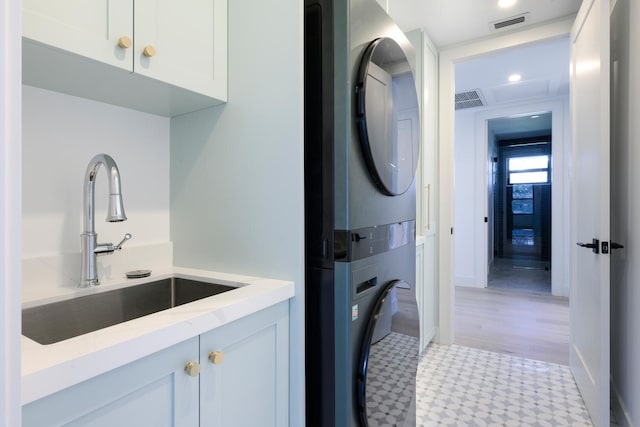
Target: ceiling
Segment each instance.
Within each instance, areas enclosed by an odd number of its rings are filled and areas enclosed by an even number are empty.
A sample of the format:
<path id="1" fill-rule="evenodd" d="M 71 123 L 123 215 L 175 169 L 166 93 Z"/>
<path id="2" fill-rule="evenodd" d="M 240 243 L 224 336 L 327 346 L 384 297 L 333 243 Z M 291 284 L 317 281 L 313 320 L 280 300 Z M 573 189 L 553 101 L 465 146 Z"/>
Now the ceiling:
<path id="1" fill-rule="evenodd" d="M 497 34 L 498 32 L 513 31 L 552 20 L 574 15 L 577 11 L 582 0 L 518 0 L 514 6 L 504 9 L 498 7 L 496 0 L 387 0 L 389 14 L 404 32 L 419 28 L 424 29 L 435 45 L 439 48 Z M 525 22 L 499 30 L 494 29 L 492 23 L 501 21 L 526 13 Z"/>
<path id="2" fill-rule="evenodd" d="M 543 113 L 541 114 L 535 114 L 516 117 L 507 117 L 488 120 L 488 130 L 500 139 L 511 139 L 544 135 L 550 135 L 552 127 L 552 117 L 551 113 Z"/>
<path id="3" fill-rule="evenodd" d="M 507 9 L 498 8 L 497 0 L 387 0 L 389 14 L 404 32 L 422 28 L 439 49 L 450 46 L 517 31 L 549 21 L 570 17 L 576 14 L 582 0 L 517 0 L 515 5 Z M 543 100 L 544 98 L 569 95 L 570 46 L 568 37 L 501 51 L 456 64 L 455 93 L 476 90 L 481 96 L 484 106 L 473 108 L 497 107 L 509 104 Z M 500 133 L 513 133 L 515 128 L 526 124 L 529 132 L 536 122 L 546 127 L 547 120 L 533 120 L 518 118 L 500 124 Z M 523 15 L 526 21 L 496 31 L 492 23 Z M 521 80 L 516 83 L 509 82 L 508 77 L 512 74 L 521 74 Z"/>
<path id="4" fill-rule="evenodd" d="M 569 89 L 570 49 L 568 36 L 522 47 L 502 51 L 457 64 L 455 68 L 455 89 L 456 93 L 472 90 L 478 90 L 484 98 L 484 106 L 494 107 L 510 103 L 538 100 L 548 97 L 554 97 L 568 95 Z M 521 80 L 516 83 L 511 83 L 508 79 L 511 74 L 520 74 Z"/>

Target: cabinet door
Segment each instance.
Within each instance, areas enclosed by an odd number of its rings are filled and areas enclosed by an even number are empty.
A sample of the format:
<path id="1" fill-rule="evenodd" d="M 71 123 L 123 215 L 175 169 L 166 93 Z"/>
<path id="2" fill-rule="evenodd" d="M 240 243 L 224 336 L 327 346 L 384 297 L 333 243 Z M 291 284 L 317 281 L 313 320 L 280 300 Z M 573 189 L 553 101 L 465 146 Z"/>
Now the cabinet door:
<path id="1" fill-rule="evenodd" d="M 119 426 L 198 426 L 198 408 L 199 378 L 188 376 L 184 370 L 186 362 L 197 361 L 198 353 L 198 338 L 195 337 L 172 347 L 39 400 L 23 406 L 23 426 L 102 426 L 106 427 Z"/>
<path id="2" fill-rule="evenodd" d="M 200 406 L 201 426 L 232 427 L 279 427 L 288 425 L 289 378 L 288 373 L 288 302 L 284 302 L 245 318 L 240 319 L 201 336 L 201 357 L 202 369 L 200 377 L 201 384 Z M 217 365 L 209 360 L 210 352 L 217 352 Z M 223 355 L 222 362 L 219 355 Z"/>
<path id="3" fill-rule="evenodd" d="M 434 234 L 426 235 L 423 252 L 423 284 L 422 307 L 423 316 L 421 319 L 422 344 L 425 346 L 435 338 L 437 327 L 437 287 L 435 270 L 436 268 L 436 239 Z"/>
<path id="4" fill-rule="evenodd" d="M 424 296 L 424 245 L 420 244 L 416 246 L 416 298 L 418 306 L 419 316 L 421 325 L 420 326 L 420 352 L 427 346 L 428 342 L 425 342 L 424 331 L 424 321 L 425 317 Z"/>
<path id="5" fill-rule="evenodd" d="M 118 46 L 119 39 L 124 36 L 133 40 L 133 0 L 103 0 L 97 1 L 75 0 L 52 1 L 48 0 L 22 0 L 23 18 L 23 37 L 121 68 L 132 70 L 133 56 L 131 48 L 127 49 Z"/>
<path id="6" fill-rule="evenodd" d="M 227 55 L 227 0 L 207 0 L 182 2 L 171 0 L 135 0 L 134 72 L 187 89 L 226 101 Z M 149 50 L 145 56 L 145 48 Z"/>

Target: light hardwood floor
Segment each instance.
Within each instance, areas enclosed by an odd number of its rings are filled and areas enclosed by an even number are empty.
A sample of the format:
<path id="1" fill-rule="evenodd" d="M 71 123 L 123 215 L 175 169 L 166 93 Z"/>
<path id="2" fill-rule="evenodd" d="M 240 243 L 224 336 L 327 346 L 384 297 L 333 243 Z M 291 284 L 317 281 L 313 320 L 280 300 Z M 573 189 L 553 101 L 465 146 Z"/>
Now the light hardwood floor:
<path id="1" fill-rule="evenodd" d="M 568 365 L 569 351 L 569 303 L 567 298 L 508 290 L 456 287 L 456 319 L 455 344 L 474 348 L 520 356 L 530 359 Z"/>

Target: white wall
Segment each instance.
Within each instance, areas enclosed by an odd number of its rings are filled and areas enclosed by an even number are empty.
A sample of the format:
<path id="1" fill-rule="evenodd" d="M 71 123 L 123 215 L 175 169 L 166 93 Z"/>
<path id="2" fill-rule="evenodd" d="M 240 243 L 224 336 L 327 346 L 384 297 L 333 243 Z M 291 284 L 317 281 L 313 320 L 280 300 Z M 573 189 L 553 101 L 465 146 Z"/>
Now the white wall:
<path id="1" fill-rule="evenodd" d="M 301 1 L 288 0 L 275 3 L 256 0 L 234 0 L 229 3 L 228 104 L 174 118 L 171 123 L 171 237 L 174 243 L 174 261 L 176 265 L 294 280 L 296 284 L 296 296 L 291 305 L 291 426 L 304 425 L 304 265 L 303 82 L 303 13 Z"/>
<path id="2" fill-rule="evenodd" d="M 0 257 L 0 349 L 0 426 L 5 427 L 19 426 L 21 422 L 20 395 L 21 368 L 20 333 L 20 299 L 21 265 L 20 261 L 21 221 L 20 193 L 21 181 L 21 95 L 20 91 L 21 75 L 21 18 L 20 0 L 0 0 L 0 169 Z"/>
<path id="3" fill-rule="evenodd" d="M 127 231 L 134 235 L 124 248 L 169 241 L 169 119 L 162 117 L 23 85 L 23 204 L 23 242 L 22 253 L 24 258 L 51 256 L 80 252 L 80 236 L 83 226 L 83 180 L 88 163 L 95 154 L 106 153 L 113 157 L 120 169 L 124 206 L 128 220 L 120 223 L 105 223 L 108 194 L 107 176 L 103 168 L 98 172 L 95 195 L 96 207 L 96 229 L 100 241 L 119 242 Z M 123 256 L 117 252 L 112 257 Z"/>
<path id="4" fill-rule="evenodd" d="M 624 249 L 611 251 L 611 360 L 612 405 L 620 426 L 640 426 L 640 369 L 638 358 L 640 347 L 640 262 L 638 214 L 640 210 L 640 198 L 637 184 L 640 180 L 640 171 L 637 166 L 640 155 L 640 120 L 640 84 L 637 79 L 640 69 L 640 28 L 636 23 L 640 17 L 640 6 L 636 0 L 617 0 L 611 20 L 612 38 L 612 76 L 613 85 L 612 98 L 611 181 L 612 185 L 611 224 L 611 240 L 624 244 Z"/>
<path id="5" fill-rule="evenodd" d="M 476 141 L 475 122 L 475 109 L 456 111 L 455 116 L 455 193 L 454 197 L 455 209 L 454 217 L 455 241 L 454 264 L 455 268 L 454 279 L 454 284 L 458 286 L 467 286 L 472 287 L 481 286 L 482 278 L 476 277 L 476 263 L 480 261 L 476 259 L 476 249 L 482 242 L 476 240 L 476 228 L 485 225 L 477 219 L 476 206 L 477 155 L 476 148 L 484 141 Z"/>

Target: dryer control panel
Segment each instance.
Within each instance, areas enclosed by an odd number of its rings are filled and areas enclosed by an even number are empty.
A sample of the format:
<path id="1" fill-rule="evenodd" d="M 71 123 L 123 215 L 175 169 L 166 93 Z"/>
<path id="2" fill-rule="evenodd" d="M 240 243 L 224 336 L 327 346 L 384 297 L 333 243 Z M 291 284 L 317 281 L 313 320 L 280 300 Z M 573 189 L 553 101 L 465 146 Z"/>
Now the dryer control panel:
<path id="1" fill-rule="evenodd" d="M 410 244 L 415 244 L 416 228 L 416 224 L 415 220 L 395 223 L 351 230 L 336 230 L 334 235 L 335 249 L 335 261 L 340 262 L 351 262 L 379 254 Z"/>

